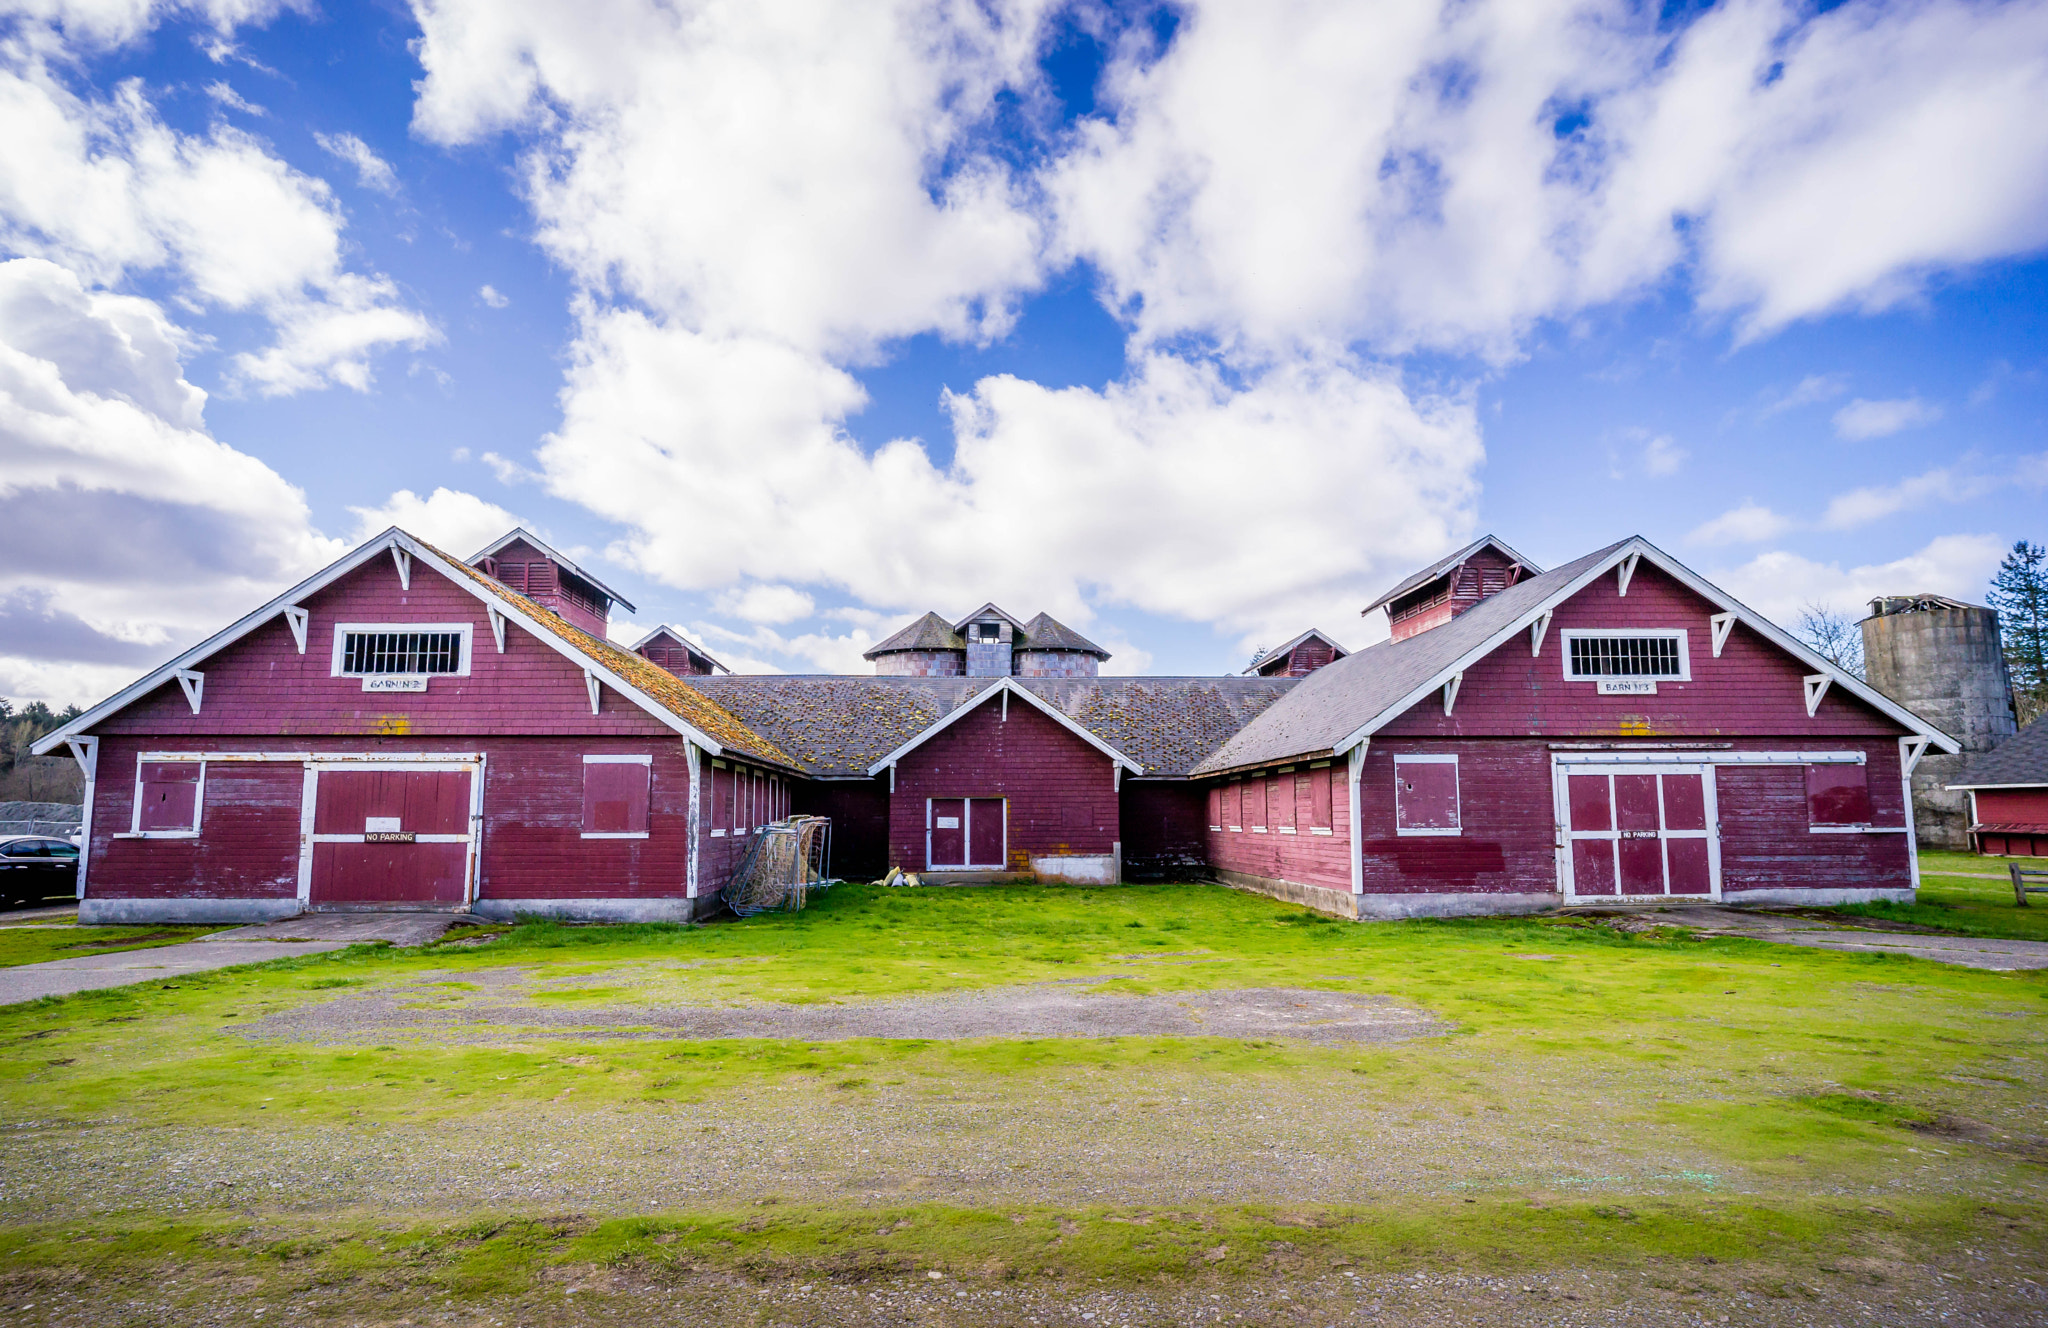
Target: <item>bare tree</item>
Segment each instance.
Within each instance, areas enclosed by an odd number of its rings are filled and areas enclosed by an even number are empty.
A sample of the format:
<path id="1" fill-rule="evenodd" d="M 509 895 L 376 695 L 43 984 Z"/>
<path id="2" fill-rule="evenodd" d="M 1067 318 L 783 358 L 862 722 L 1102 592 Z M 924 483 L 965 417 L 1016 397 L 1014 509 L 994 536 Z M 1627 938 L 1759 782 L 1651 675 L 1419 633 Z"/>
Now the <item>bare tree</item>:
<path id="1" fill-rule="evenodd" d="M 1865 667 L 1862 632 L 1858 621 L 1826 605 L 1809 601 L 1800 611 L 1794 633 L 1809 647 L 1833 664 L 1860 680 L 1864 677 Z"/>

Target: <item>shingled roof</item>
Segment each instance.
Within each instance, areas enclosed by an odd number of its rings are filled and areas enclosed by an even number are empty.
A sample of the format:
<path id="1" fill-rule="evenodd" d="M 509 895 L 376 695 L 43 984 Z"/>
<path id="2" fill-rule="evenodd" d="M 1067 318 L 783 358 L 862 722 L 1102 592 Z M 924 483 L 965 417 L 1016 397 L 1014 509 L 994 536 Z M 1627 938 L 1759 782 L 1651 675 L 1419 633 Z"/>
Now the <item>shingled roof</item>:
<path id="1" fill-rule="evenodd" d="M 1520 582 L 1482 600 L 1449 622 L 1401 641 L 1384 642 L 1339 659 L 1301 679 L 1294 689 L 1194 768 L 1197 774 L 1218 773 L 1286 759 L 1327 753 L 1359 728 L 1455 664 L 1457 660 L 1628 542 L 1621 541 L 1553 570 Z"/>
<path id="2" fill-rule="evenodd" d="M 2048 786 L 2048 717 L 2037 719 L 1990 751 L 1971 755 L 1949 788 L 1981 788 L 2003 786 Z"/>
<path id="3" fill-rule="evenodd" d="M 755 676 L 692 679 L 691 684 L 799 760 L 811 774 L 826 778 L 864 776 L 867 768 L 989 688 L 991 678 L 860 677 L 839 675 Z M 1301 682 L 1295 679 L 1141 677 L 1137 678 L 1010 678 L 1143 767 L 1148 776 L 1183 777 L 1203 756 Z"/>
<path id="4" fill-rule="evenodd" d="M 966 643 L 947 621 L 934 612 L 929 612 L 862 654 L 864 658 L 871 659 L 886 653 L 920 650 L 966 650 Z"/>
<path id="5" fill-rule="evenodd" d="M 1110 653 L 1042 611 L 1023 627 L 1023 639 L 1016 643 L 1018 649 L 1037 650 L 1063 650 L 1092 654 L 1104 661 L 1110 657 Z"/>

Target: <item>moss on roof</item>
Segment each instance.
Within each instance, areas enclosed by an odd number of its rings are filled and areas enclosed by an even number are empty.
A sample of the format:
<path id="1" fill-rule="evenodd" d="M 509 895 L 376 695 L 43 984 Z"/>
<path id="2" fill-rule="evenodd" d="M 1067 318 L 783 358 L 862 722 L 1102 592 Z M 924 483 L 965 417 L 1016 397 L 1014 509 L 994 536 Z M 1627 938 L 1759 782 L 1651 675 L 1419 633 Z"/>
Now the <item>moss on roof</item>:
<path id="1" fill-rule="evenodd" d="M 871 659 L 884 653 L 918 650 L 966 650 L 966 643 L 945 620 L 934 612 L 929 612 L 864 653 L 863 657 Z"/>

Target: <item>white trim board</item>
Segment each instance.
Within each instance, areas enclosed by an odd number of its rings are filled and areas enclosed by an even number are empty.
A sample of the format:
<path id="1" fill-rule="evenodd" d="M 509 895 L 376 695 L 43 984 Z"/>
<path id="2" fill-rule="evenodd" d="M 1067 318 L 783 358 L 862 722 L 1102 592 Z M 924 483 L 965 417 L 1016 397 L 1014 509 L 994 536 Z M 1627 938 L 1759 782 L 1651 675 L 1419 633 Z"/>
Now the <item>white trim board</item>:
<path id="1" fill-rule="evenodd" d="M 989 700 L 1001 695 L 1005 697 L 1014 694 L 1111 759 L 1116 766 L 1134 775 L 1143 775 L 1143 767 L 1010 678 L 1004 676 L 867 768 L 868 775 L 872 777 L 893 766 L 905 756 Z"/>

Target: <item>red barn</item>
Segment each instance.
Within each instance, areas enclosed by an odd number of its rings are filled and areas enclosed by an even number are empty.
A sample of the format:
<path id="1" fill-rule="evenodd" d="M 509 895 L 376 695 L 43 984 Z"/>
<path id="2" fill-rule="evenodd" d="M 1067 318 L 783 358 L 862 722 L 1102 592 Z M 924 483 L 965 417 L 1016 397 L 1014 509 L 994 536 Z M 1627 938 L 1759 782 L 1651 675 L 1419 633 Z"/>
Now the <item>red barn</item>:
<path id="1" fill-rule="evenodd" d="M 1823 659 L 1639 537 L 1545 573 L 1494 539 L 1483 540 L 1411 577 L 1386 596 L 1394 638 L 1316 671 L 1194 768 L 1207 785 L 1209 862 L 1224 879 L 1350 917 L 1524 912 L 1566 903 L 1620 904 L 1670 900 L 1826 904 L 1912 897 L 1918 879 L 1905 777 L 1930 743 L 1953 752 L 1955 741 Z"/>
<path id="2" fill-rule="evenodd" d="M 2037 719 L 1989 752 L 1971 757 L 1949 788 L 1969 793 L 1971 846 L 1977 852 L 1993 856 L 2048 857 L 2048 719 Z"/>
<path id="3" fill-rule="evenodd" d="M 1237 678 L 1098 677 L 1105 650 L 1044 614 L 1022 621 L 989 604 L 955 623 L 930 613 L 875 649 L 877 677 L 731 676 L 676 630 L 661 627 L 627 651 L 603 639 L 614 591 L 527 532 L 517 530 L 466 564 L 394 529 L 45 738 L 41 752 L 68 744 L 89 776 L 80 911 L 86 921 L 252 921 L 316 909 L 419 907 L 609 919 L 689 919 L 707 910 L 763 825 L 794 810 L 830 816 L 836 873 L 872 877 L 895 865 L 942 880 L 1025 876 L 1084 883 L 1208 875 L 1349 917 L 1477 913 L 1682 899 L 1821 903 L 1910 898 L 1916 875 L 1904 779 L 1921 752 L 1953 741 L 1792 640 L 1644 541 L 1633 538 L 1548 573 L 1489 538 L 1410 576 L 1385 597 L 1393 640 L 1349 655 L 1321 632 L 1305 633 Z"/>

